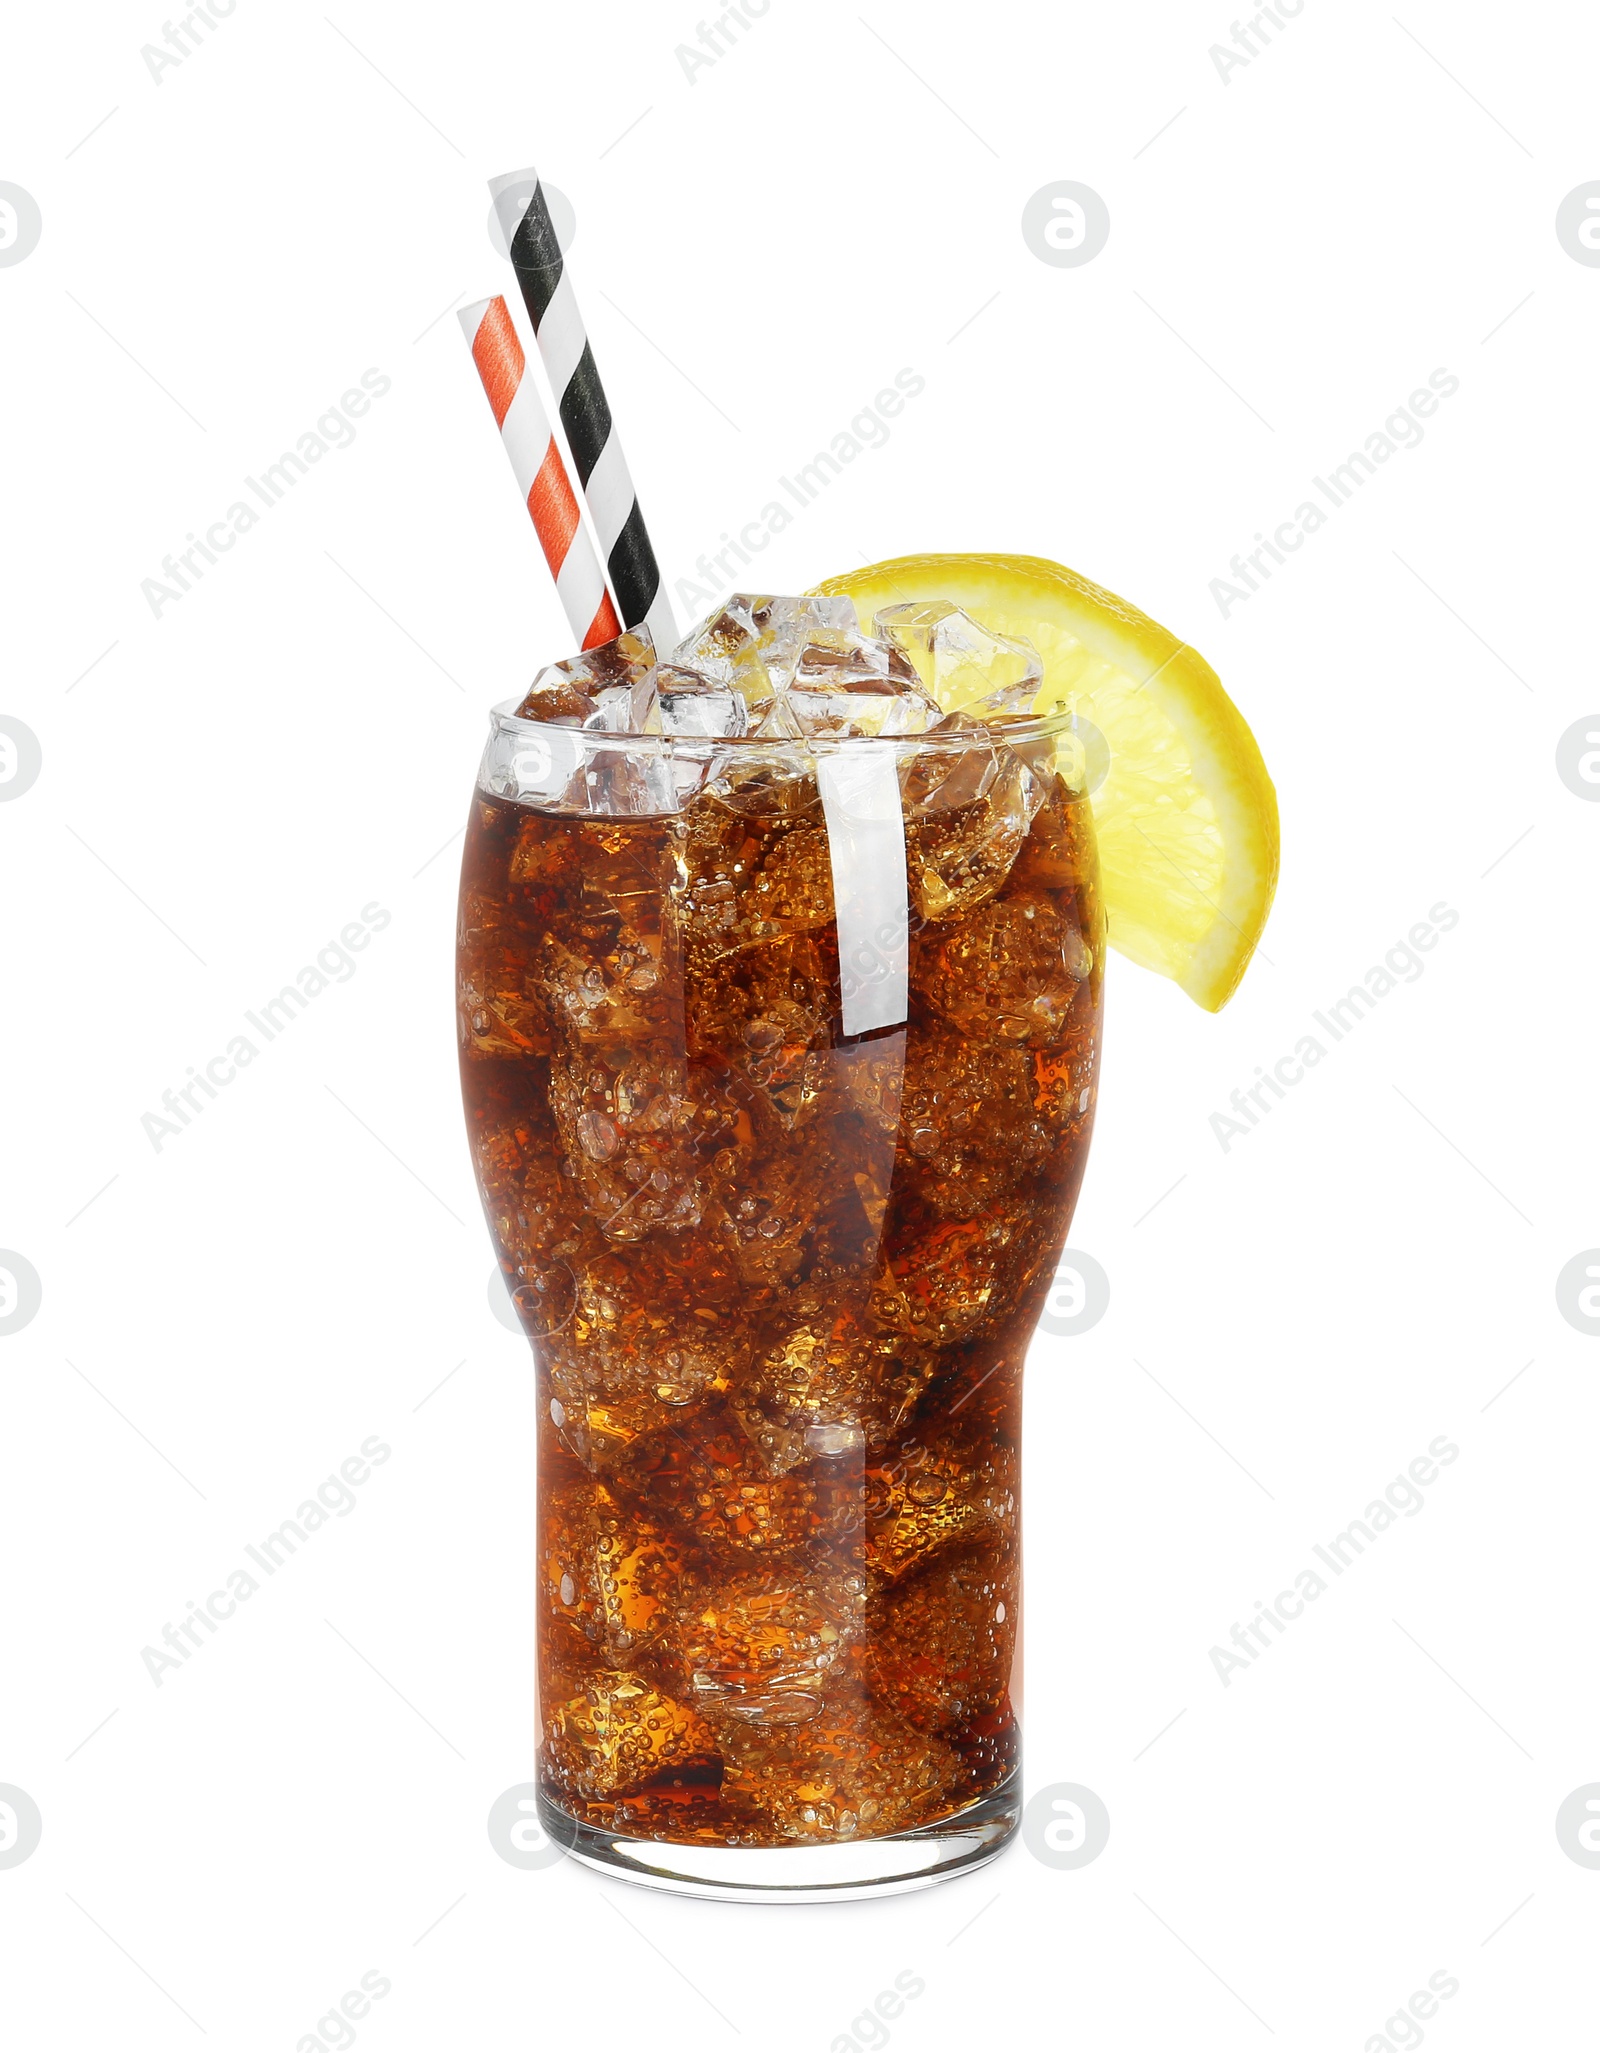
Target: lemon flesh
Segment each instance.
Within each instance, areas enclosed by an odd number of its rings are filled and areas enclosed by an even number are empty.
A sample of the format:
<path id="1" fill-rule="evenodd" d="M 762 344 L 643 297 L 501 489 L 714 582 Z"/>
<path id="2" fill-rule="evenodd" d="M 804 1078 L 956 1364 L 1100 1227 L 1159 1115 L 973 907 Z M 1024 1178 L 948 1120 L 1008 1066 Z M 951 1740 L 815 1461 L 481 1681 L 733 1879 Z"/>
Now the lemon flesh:
<path id="1" fill-rule="evenodd" d="M 1204 1009 L 1217 1012 L 1237 988 L 1267 919 L 1276 883 L 1279 852 L 1277 798 L 1255 739 L 1210 666 L 1196 651 L 1118 596 L 1047 559 L 995 554 L 923 554 L 894 559 L 829 579 L 816 592 L 851 597 L 865 626 L 881 608 L 912 602 L 952 600 L 992 632 L 1026 638 L 1036 646 L 1046 669 L 1036 711 L 1064 705 L 1105 737 L 1110 763 L 1091 797 L 1111 946 L 1145 967 L 1171 978 Z"/>

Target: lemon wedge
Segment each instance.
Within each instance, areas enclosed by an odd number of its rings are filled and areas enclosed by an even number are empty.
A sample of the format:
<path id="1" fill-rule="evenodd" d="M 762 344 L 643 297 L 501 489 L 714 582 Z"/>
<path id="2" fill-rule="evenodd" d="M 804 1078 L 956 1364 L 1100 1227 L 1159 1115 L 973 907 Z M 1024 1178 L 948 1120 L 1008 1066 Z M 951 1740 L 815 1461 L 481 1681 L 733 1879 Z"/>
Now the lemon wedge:
<path id="1" fill-rule="evenodd" d="M 1104 737 L 1110 760 L 1091 796 L 1111 945 L 1136 962 L 1170 978 L 1206 1010 L 1219 1011 L 1239 984 L 1269 914 L 1279 868 L 1277 799 L 1253 734 L 1200 654 L 1129 603 L 1058 564 L 1041 558 L 996 554 L 921 554 L 894 559 L 828 579 L 816 592 L 851 597 L 865 626 L 882 607 L 950 599 L 993 633 L 1025 637 L 1038 649 L 1046 668 L 1036 711 L 1063 704 Z"/>

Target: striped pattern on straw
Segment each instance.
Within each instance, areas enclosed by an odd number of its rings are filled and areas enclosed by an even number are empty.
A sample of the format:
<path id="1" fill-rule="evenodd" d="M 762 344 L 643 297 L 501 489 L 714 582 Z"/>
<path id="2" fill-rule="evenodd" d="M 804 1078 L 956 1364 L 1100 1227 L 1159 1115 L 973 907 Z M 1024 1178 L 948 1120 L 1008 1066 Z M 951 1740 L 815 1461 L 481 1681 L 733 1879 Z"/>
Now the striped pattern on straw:
<path id="1" fill-rule="evenodd" d="M 578 503 L 532 379 L 526 376 L 526 358 L 503 296 L 461 308 L 459 317 L 509 458 L 572 631 L 585 651 L 618 637 L 621 627 L 591 542 L 582 525 Z"/>
<path id="2" fill-rule="evenodd" d="M 671 649 L 679 634 L 660 573 L 537 173 L 531 168 L 504 174 L 489 184 L 578 475 L 598 536 L 625 626 L 648 626 L 658 650 Z"/>

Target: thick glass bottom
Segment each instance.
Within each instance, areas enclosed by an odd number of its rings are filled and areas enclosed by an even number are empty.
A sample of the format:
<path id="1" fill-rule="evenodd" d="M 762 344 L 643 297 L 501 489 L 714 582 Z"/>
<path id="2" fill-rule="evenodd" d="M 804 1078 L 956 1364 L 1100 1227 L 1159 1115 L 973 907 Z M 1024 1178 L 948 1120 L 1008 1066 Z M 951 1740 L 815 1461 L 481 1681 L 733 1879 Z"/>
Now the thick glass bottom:
<path id="1" fill-rule="evenodd" d="M 541 1795 L 541 1819 L 548 1836 L 577 1860 L 615 1878 L 668 1892 L 727 1901 L 791 1904 L 865 1898 L 915 1891 L 976 1869 L 999 1857 L 1016 1829 L 1021 1813 L 1021 1777 L 1014 1772 L 998 1790 L 948 1817 L 904 1833 L 830 1844 L 775 1848 L 717 1847 L 639 1839 L 604 1833 L 572 1819 Z"/>

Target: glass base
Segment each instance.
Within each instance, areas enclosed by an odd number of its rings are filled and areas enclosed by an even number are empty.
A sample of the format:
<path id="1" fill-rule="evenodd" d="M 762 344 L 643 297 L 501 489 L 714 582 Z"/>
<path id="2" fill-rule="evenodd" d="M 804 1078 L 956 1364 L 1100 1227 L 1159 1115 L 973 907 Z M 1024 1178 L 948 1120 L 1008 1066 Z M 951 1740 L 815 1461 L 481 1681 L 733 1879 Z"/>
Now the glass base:
<path id="1" fill-rule="evenodd" d="M 1021 1808 L 1021 1776 L 1014 1772 L 998 1790 L 944 1819 L 904 1833 L 831 1844 L 773 1848 L 718 1847 L 619 1837 L 575 1821 L 540 1795 L 541 1820 L 549 1837 L 573 1858 L 616 1879 L 677 1894 L 728 1901 L 791 1904 L 858 1899 L 919 1890 L 986 1865 L 1000 1855 L 1018 1826 Z"/>

